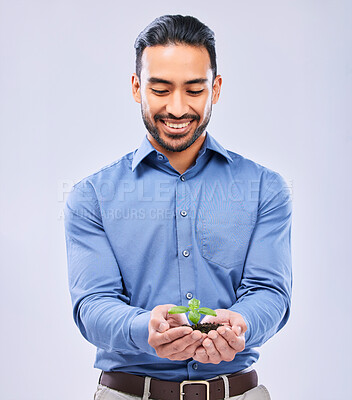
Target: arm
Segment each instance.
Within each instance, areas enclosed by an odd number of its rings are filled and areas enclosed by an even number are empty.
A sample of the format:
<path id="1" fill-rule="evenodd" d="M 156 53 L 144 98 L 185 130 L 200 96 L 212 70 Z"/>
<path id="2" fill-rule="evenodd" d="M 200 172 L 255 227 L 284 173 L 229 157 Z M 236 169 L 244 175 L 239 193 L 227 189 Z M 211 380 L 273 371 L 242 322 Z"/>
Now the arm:
<path id="1" fill-rule="evenodd" d="M 100 210 L 93 187 L 88 183 L 80 187 L 76 186 L 65 205 L 65 222 L 69 284 L 73 308 L 73 314 L 75 322 L 83 336 L 90 342 L 100 348 L 110 351 L 127 354 L 138 354 L 142 352 L 173 360 L 183 360 L 192 356 L 203 336 L 199 332 L 194 334 L 190 327 L 180 327 L 188 321 L 184 315 L 169 315 L 167 312 L 174 304 L 157 306 L 151 311 L 146 311 L 142 308 L 130 306 L 130 300 L 123 290 L 123 281 L 117 261 L 111 247 L 103 226 Z M 164 326 L 160 327 L 161 322 Z"/>
<path id="2" fill-rule="evenodd" d="M 204 363 L 218 363 L 222 361 L 231 361 L 239 351 L 243 351 L 245 347 L 259 347 L 283 327 L 289 318 L 292 282 L 291 249 L 291 224 L 292 202 L 284 180 L 278 175 L 265 193 L 259 205 L 256 225 L 253 232 L 248 251 L 241 283 L 236 292 L 237 302 L 227 310 L 216 310 L 218 317 L 206 316 L 201 322 L 208 322 L 223 323 L 228 328 L 220 327 L 216 331 L 211 331 L 201 346 L 197 348 L 194 359 Z"/>
<path id="3" fill-rule="evenodd" d="M 242 278 L 241 283 L 236 292 L 238 300 L 230 309 L 243 317 L 248 327 L 245 335 L 246 347 L 259 347 L 269 339 L 285 325 L 289 317 L 291 300 L 292 282 L 291 237 L 291 225 L 292 203 L 291 197 L 285 181 L 277 174 L 276 179 L 269 187 L 259 204 L 257 221 L 250 242 Z"/>
<path id="4" fill-rule="evenodd" d="M 118 265 L 103 226 L 99 205 L 93 188 L 89 181 L 85 184 L 81 182 L 72 191 L 65 205 L 65 223 L 69 286 L 72 301 L 74 321 L 85 338 L 97 347 L 110 351 L 127 354 L 137 354 L 144 352 L 155 355 L 155 351 L 148 343 L 148 327 L 150 312 L 137 307 L 133 307 L 129 305 L 130 300 L 123 290 L 123 282 Z"/>

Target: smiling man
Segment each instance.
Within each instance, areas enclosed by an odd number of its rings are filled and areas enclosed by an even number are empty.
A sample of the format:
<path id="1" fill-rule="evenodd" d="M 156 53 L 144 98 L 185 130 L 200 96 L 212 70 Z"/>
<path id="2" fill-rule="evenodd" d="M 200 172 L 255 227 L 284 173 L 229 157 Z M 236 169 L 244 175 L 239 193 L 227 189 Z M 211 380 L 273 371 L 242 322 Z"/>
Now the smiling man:
<path id="1" fill-rule="evenodd" d="M 97 347 L 96 367 L 102 370 L 94 399 L 159 399 L 163 400 L 270 399 L 267 389 L 259 384 L 253 365 L 259 357 L 257 349 L 285 325 L 289 317 L 291 297 L 291 198 L 283 178 L 277 173 L 222 147 L 206 130 L 213 108 L 219 98 L 223 78 L 217 74 L 214 33 L 193 16 L 167 15 L 156 19 L 136 39 L 136 71 L 132 77 L 132 91 L 135 101 L 140 103 L 142 116 L 147 132 L 139 148 L 76 184 L 66 203 L 65 220 L 70 289 L 75 321 L 83 336 Z M 206 316 L 201 322 L 215 322 L 223 325 L 207 334 L 191 329 L 185 314 L 167 314 L 174 305 L 186 306 L 191 298 L 198 298 L 202 305 L 216 310 L 217 317 Z"/>

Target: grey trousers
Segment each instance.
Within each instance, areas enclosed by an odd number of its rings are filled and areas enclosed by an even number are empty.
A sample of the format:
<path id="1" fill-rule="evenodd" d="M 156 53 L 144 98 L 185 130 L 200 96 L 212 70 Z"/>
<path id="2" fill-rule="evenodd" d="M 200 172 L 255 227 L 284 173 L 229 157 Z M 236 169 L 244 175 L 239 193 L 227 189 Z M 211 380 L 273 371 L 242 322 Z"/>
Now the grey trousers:
<path id="1" fill-rule="evenodd" d="M 150 382 L 151 377 L 146 377 L 145 382 L 144 393 L 143 397 L 140 397 L 111 389 L 103 385 L 98 384 L 97 390 L 94 396 L 94 400 L 155 400 L 148 397 L 149 388 Z M 225 375 L 221 375 L 224 381 L 225 389 L 225 396 L 224 400 L 269 400 L 271 399 L 268 391 L 264 385 L 260 385 L 238 396 L 229 397 L 229 390 L 228 381 Z"/>

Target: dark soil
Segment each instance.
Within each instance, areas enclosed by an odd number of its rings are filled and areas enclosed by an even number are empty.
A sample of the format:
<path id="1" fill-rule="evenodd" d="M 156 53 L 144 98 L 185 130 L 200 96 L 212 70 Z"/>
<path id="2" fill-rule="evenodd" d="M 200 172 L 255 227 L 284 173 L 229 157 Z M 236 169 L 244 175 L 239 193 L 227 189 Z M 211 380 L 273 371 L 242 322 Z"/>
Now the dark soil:
<path id="1" fill-rule="evenodd" d="M 219 326 L 223 326 L 223 324 L 204 323 L 200 323 L 191 325 L 192 330 L 198 330 L 204 333 L 208 333 L 212 330 L 216 330 Z M 190 326 L 185 324 L 185 325 L 182 326 Z"/>

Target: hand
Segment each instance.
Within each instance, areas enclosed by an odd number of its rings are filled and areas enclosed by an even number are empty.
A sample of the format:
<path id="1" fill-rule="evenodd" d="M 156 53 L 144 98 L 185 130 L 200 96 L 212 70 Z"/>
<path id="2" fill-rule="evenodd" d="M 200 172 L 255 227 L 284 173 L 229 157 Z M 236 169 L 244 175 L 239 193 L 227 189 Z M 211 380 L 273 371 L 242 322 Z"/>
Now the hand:
<path id="1" fill-rule="evenodd" d="M 202 363 L 210 363 L 217 364 L 223 361 L 232 361 L 235 357 L 236 354 L 244 350 L 245 346 L 245 341 L 244 334 L 247 330 L 247 326 L 242 316 L 238 313 L 229 310 L 221 309 L 216 309 L 217 317 L 209 316 L 205 316 L 201 322 L 202 323 L 210 322 L 223 324 L 225 326 L 218 327 L 216 331 L 214 330 L 210 331 L 200 347 L 197 348 L 193 359 Z"/>
<path id="2" fill-rule="evenodd" d="M 169 304 L 156 306 L 151 312 L 150 319 L 148 327 L 149 333 L 148 343 L 155 349 L 158 356 L 162 358 L 167 358 L 171 360 L 185 360 L 194 356 L 196 348 L 198 348 L 202 341 L 207 336 L 199 331 L 195 331 L 189 326 L 181 326 L 185 324 L 189 325 L 187 318 L 185 314 L 168 314 L 168 311 L 175 305 Z"/>

